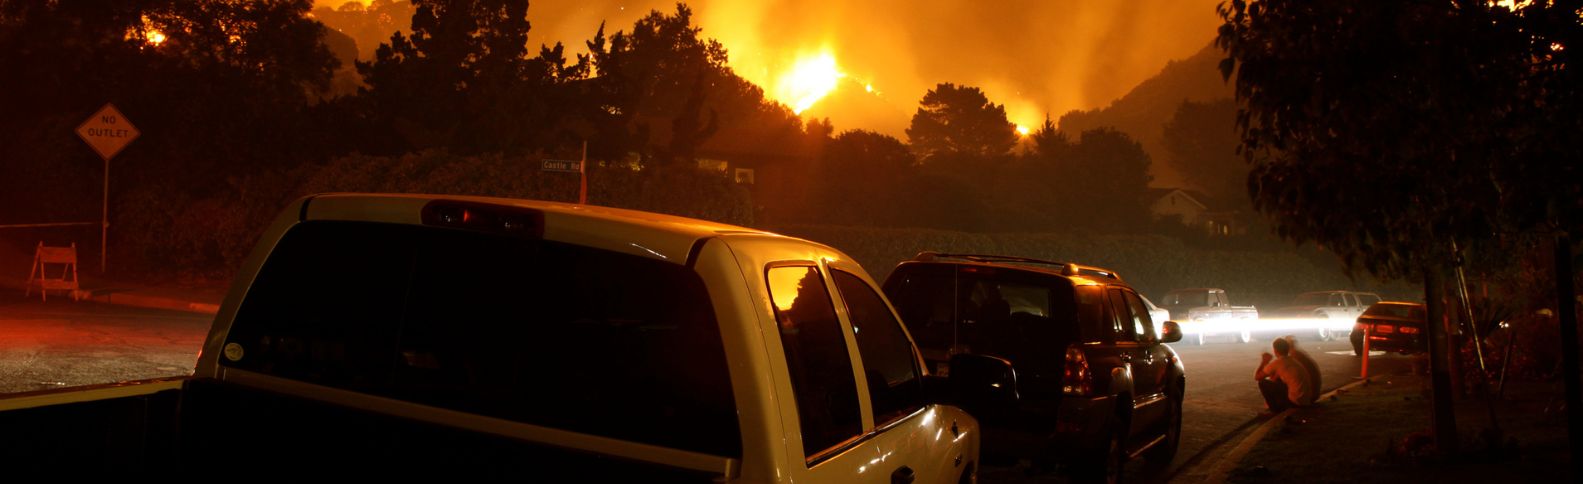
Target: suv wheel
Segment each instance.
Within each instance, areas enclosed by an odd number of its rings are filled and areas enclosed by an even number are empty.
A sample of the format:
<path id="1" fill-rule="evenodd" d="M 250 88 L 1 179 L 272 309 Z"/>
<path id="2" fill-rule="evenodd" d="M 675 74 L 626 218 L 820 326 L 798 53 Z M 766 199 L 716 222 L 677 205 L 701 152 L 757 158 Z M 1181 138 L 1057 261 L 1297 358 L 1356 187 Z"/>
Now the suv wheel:
<path id="1" fill-rule="evenodd" d="M 1234 337 L 1240 342 L 1245 344 L 1250 342 L 1252 340 L 1251 335 L 1251 331 L 1245 329 L 1235 336 Z"/>
<path id="2" fill-rule="evenodd" d="M 1175 457 L 1180 443 L 1182 419 L 1182 410 L 1184 390 L 1182 383 L 1178 383 L 1175 390 L 1168 390 L 1166 394 L 1168 406 L 1164 439 L 1146 452 L 1144 457 L 1151 467 L 1162 468 L 1167 467 Z"/>
<path id="3" fill-rule="evenodd" d="M 1122 472 L 1127 459 L 1124 441 L 1127 425 L 1125 421 L 1119 416 L 1115 416 L 1110 421 L 1106 429 L 1106 433 L 1109 437 L 1105 448 L 1097 449 L 1099 454 L 1083 469 L 1078 481 L 1085 482 L 1114 484 L 1122 481 Z"/>

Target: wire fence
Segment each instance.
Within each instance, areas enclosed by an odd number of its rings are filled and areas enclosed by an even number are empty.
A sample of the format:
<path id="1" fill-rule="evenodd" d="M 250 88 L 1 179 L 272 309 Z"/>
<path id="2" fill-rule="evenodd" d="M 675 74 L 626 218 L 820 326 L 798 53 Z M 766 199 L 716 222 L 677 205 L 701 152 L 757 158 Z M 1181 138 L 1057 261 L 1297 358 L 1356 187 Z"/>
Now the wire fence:
<path id="1" fill-rule="evenodd" d="M 56 223 L 13 224 L 0 224 L 0 229 L 13 229 L 36 228 L 65 227 L 72 226 L 95 226 L 100 225 L 100 222 L 58 222 Z"/>
<path id="2" fill-rule="evenodd" d="M 9 282 L 20 282 L 26 278 L 36 245 L 42 242 L 46 246 L 59 247 L 76 245 L 82 266 L 86 270 L 98 270 L 101 254 L 101 221 L 87 222 L 56 222 L 0 224 L 0 287 Z"/>

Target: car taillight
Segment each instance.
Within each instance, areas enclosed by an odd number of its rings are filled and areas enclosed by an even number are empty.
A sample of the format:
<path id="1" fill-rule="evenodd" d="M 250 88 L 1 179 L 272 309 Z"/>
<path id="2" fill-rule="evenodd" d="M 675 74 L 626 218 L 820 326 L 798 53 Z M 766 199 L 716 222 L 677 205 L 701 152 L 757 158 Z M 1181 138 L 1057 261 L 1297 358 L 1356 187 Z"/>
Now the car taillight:
<path id="1" fill-rule="evenodd" d="M 1385 325 L 1381 324 L 1379 325 L 1375 325 L 1372 332 L 1378 334 L 1390 334 L 1395 332 L 1396 327 L 1391 325 Z"/>
<path id="2" fill-rule="evenodd" d="M 1063 394 L 1072 395 L 1088 395 L 1092 389 L 1092 376 L 1085 354 L 1078 348 L 1073 346 L 1067 348 L 1065 359 L 1064 372 L 1062 387 Z"/>
<path id="3" fill-rule="evenodd" d="M 1405 334 L 1415 334 L 1419 333 L 1419 328 L 1403 326 L 1399 328 L 1400 333 Z"/>

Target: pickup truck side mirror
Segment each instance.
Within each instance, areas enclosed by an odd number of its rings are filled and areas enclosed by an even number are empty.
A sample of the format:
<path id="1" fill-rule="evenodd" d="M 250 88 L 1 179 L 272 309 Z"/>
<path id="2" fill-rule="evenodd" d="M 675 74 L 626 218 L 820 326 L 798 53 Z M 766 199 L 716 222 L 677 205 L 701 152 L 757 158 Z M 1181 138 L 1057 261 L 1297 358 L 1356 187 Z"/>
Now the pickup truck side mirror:
<path id="1" fill-rule="evenodd" d="M 958 354 L 952 356 L 949 363 L 949 373 L 942 383 L 937 399 L 961 407 L 980 419 L 993 419 L 1014 409 L 1019 398 L 1016 372 L 1011 362 L 995 356 L 972 354 Z"/>
<path id="2" fill-rule="evenodd" d="M 1159 340 L 1163 343 L 1172 343 L 1180 341 L 1183 336 L 1183 334 L 1179 324 L 1175 321 L 1165 321 L 1162 326 L 1162 333 Z"/>

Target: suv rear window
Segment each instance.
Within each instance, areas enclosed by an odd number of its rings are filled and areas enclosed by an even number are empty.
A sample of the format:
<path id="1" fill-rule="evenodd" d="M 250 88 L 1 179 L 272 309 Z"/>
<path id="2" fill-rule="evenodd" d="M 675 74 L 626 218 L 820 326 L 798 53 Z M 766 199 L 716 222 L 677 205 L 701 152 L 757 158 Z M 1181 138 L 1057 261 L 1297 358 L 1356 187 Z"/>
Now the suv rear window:
<path id="1" fill-rule="evenodd" d="M 267 260 L 238 312 L 226 342 L 243 345 L 244 357 L 228 366 L 344 389 L 544 426 L 728 457 L 741 457 L 740 433 L 719 328 L 701 278 L 681 265 L 574 245 L 420 226 L 348 222 L 304 222 L 289 231 Z"/>
<path id="2" fill-rule="evenodd" d="M 893 302 L 919 347 L 925 349 L 925 356 L 939 358 L 939 351 L 955 346 L 964 351 L 985 352 L 1007 357 L 1020 352 L 1018 348 L 994 348 L 1021 341 L 1038 342 L 1042 349 L 1075 341 L 1087 341 L 1100 335 L 1098 318 L 1080 318 L 1073 296 L 1073 286 L 1064 278 L 1027 271 L 973 266 L 958 271 L 956 266 L 948 264 L 920 264 L 900 267 L 885 283 L 884 292 Z"/>

